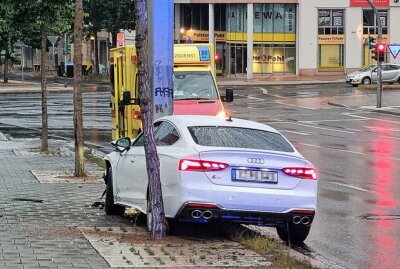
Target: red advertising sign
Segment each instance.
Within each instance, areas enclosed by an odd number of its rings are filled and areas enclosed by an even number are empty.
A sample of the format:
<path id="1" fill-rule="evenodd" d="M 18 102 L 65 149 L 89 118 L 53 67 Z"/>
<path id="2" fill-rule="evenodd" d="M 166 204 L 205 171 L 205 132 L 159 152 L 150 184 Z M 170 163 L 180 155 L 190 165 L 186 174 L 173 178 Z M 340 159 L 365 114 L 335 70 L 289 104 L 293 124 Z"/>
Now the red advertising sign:
<path id="1" fill-rule="evenodd" d="M 368 7 L 370 6 L 367 0 L 350 0 L 350 6 L 353 7 Z M 390 1 L 388 0 L 372 0 L 373 4 L 377 7 L 389 7 L 390 3 Z"/>

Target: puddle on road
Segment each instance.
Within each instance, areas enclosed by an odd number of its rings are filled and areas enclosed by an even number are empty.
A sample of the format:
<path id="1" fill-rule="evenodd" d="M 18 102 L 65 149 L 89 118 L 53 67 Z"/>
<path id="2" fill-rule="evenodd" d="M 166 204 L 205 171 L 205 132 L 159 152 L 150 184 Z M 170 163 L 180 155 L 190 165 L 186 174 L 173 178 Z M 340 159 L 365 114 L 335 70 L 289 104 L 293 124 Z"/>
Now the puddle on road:
<path id="1" fill-rule="evenodd" d="M 30 202 L 39 203 L 43 203 L 44 201 L 45 200 L 38 199 L 22 198 L 13 198 L 12 201 L 17 201 Z"/>

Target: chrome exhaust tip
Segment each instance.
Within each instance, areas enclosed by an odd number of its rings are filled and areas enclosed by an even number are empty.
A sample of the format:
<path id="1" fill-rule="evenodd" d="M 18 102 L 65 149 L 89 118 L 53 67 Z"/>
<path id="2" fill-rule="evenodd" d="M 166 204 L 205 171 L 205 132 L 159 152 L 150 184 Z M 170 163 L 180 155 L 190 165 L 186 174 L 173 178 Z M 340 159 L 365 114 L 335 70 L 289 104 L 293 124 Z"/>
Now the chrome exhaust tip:
<path id="1" fill-rule="evenodd" d="M 310 222 L 310 218 L 306 216 L 307 217 L 302 217 L 301 222 L 303 225 L 308 225 Z"/>
<path id="2" fill-rule="evenodd" d="M 202 215 L 204 219 L 208 219 L 212 218 L 213 214 L 212 212 L 207 210 L 208 211 L 204 211 Z"/>
<path id="3" fill-rule="evenodd" d="M 203 215 L 202 211 L 198 210 L 193 210 L 191 213 L 192 218 L 197 219 L 201 218 L 202 214 Z"/>
<path id="4" fill-rule="evenodd" d="M 300 224 L 302 219 L 301 218 L 300 216 L 294 216 L 293 219 L 293 223 L 296 224 Z"/>

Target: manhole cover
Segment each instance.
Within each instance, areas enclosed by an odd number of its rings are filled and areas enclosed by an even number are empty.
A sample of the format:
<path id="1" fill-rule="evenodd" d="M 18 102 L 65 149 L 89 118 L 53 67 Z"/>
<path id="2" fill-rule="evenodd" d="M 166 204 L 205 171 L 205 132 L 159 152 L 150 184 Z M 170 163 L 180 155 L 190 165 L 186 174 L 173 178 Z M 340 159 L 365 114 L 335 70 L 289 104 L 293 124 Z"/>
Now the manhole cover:
<path id="1" fill-rule="evenodd" d="M 364 215 L 359 217 L 362 219 L 371 220 L 400 220 L 400 215 Z"/>

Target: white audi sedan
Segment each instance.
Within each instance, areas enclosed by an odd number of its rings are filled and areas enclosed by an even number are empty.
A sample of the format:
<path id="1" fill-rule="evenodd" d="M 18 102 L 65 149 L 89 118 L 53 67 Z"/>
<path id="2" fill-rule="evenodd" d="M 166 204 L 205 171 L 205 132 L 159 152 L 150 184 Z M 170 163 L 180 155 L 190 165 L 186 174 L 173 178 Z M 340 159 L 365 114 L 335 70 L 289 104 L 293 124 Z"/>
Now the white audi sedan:
<path id="1" fill-rule="evenodd" d="M 308 235 L 316 211 L 317 195 L 317 172 L 313 165 L 303 157 L 285 137 L 276 130 L 266 125 L 246 120 L 207 116 L 180 115 L 160 118 L 155 123 L 155 134 L 157 149 L 160 159 L 160 169 L 165 215 L 171 223 L 176 221 L 198 223 L 221 222 L 233 222 L 277 227 L 278 234 L 281 240 L 302 243 Z M 135 208 L 148 215 L 148 229 L 151 225 L 151 207 L 148 200 L 149 192 L 143 135 L 139 135 L 132 143 L 129 138 L 122 138 L 112 143 L 116 150 L 105 156 L 106 172 L 104 179 L 107 185 L 105 205 L 106 214 L 122 214 L 127 206 Z"/>

